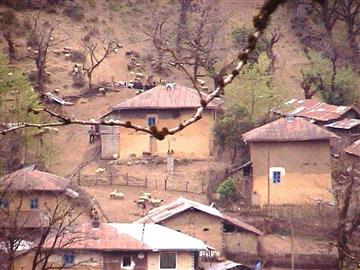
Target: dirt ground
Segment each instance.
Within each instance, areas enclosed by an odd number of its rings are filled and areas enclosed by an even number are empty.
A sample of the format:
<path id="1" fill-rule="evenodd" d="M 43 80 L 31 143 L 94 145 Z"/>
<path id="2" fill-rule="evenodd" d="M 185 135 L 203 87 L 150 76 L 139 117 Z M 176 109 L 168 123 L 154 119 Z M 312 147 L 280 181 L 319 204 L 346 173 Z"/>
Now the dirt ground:
<path id="1" fill-rule="evenodd" d="M 141 191 L 150 192 L 153 197 L 163 199 L 163 204 L 166 204 L 180 197 L 198 201 L 207 204 L 207 200 L 205 194 L 197 194 L 181 192 L 158 190 L 150 188 L 143 188 L 123 186 L 94 186 L 90 187 L 82 187 L 99 202 L 106 216 L 109 218 L 110 222 L 132 222 L 144 215 L 152 208 L 148 205 L 146 210 L 139 208 L 135 202 L 139 197 Z M 110 199 L 110 194 L 114 189 L 124 194 L 124 200 L 116 200 Z"/>

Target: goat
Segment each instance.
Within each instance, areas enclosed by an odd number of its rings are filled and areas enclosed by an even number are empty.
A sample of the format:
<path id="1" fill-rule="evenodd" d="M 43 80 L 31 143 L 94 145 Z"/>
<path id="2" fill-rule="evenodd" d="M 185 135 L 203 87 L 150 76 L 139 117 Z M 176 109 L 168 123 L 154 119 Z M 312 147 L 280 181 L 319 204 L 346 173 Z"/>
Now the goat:
<path id="1" fill-rule="evenodd" d="M 163 199 L 158 199 L 152 198 L 149 200 L 150 204 L 154 207 L 156 207 L 160 206 L 160 205 L 163 201 Z"/>
<path id="2" fill-rule="evenodd" d="M 96 168 L 96 173 L 101 173 L 105 172 L 106 169 L 104 168 L 98 168 L 97 170 Z"/>
<path id="3" fill-rule="evenodd" d="M 114 191 L 110 193 L 110 198 L 113 199 L 118 199 L 123 200 L 124 198 L 124 194 L 120 192 L 119 192 L 115 189 Z"/>

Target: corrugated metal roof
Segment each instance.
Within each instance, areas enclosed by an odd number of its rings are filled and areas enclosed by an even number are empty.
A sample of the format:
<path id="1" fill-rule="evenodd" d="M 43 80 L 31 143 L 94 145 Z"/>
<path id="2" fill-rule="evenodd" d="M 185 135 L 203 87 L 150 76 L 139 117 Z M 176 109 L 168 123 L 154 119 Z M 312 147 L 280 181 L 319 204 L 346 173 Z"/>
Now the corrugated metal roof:
<path id="1" fill-rule="evenodd" d="M 262 235 L 262 232 L 253 226 L 239 220 L 231 217 L 222 213 L 217 209 L 213 207 L 202 204 L 201 203 L 182 198 L 178 198 L 178 199 L 166 205 L 164 205 L 149 211 L 148 215 L 134 222 L 135 223 L 158 223 L 164 220 L 183 212 L 192 208 L 197 210 L 219 218 L 228 222 L 243 230 L 251 232 L 258 235 Z"/>
<path id="2" fill-rule="evenodd" d="M 338 121 L 325 125 L 327 127 L 338 129 L 342 129 L 349 130 L 360 125 L 360 119 L 351 119 L 345 118 L 345 119 Z"/>
<path id="3" fill-rule="evenodd" d="M 320 140 L 324 140 L 332 138 L 337 138 L 336 135 L 316 125 L 311 123 L 307 120 L 299 117 L 295 117 L 291 119 L 282 118 L 262 126 L 254 129 L 246 133 L 242 136 L 245 141 L 299 141 Z"/>
<path id="4" fill-rule="evenodd" d="M 111 108 L 112 111 L 119 110 L 146 109 L 174 109 L 195 108 L 200 106 L 200 98 L 198 92 L 195 90 L 181 85 L 177 85 L 173 88 L 168 90 L 167 91 L 166 86 L 158 86 L 138 95 L 127 100 Z M 215 98 L 206 108 L 213 109 L 218 109 L 222 103 L 219 98 Z M 207 94 L 203 93 L 204 97 Z"/>
<path id="5" fill-rule="evenodd" d="M 226 261 L 216 262 L 201 262 L 201 264 L 205 270 L 220 270 L 235 269 L 239 269 L 239 267 L 242 269 L 252 269 L 239 263 L 234 262 L 230 260 L 224 260 Z"/>
<path id="6" fill-rule="evenodd" d="M 2 187 L 8 187 L 9 190 L 14 190 L 21 191 L 19 190 L 34 191 L 64 191 L 71 181 L 69 179 L 52 174 L 46 172 L 35 170 L 33 166 L 29 166 L 4 176 L 0 178 L 0 182 L 2 183 Z"/>
<path id="7" fill-rule="evenodd" d="M 360 158 L 360 140 L 358 140 L 354 142 L 350 145 L 344 148 L 343 151 L 349 154 L 356 155 L 354 156 L 359 156 Z"/>
<path id="8" fill-rule="evenodd" d="M 61 248 L 68 249 L 85 249 L 90 250 L 113 251 L 119 250 L 134 251 L 205 251 L 207 248 L 203 241 L 157 224 L 140 224 L 118 223 L 101 223 L 99 228 L 94 228 L 88 224 L 82 226 L 81 233 L 82 240 L 78 241 Z M 66 239 L 71 239 L 73 235 L 69 234 L 64 236 L 63 243 L 66 243 Z M 45 245 L 45 248 L 50 247 L 54 240 L 50 239 Z M 75 235 L 79 237 L 80 233 Z"/>
<path id="9" fill-rule="evenodd" d="M 337 106 L 328 104 L 311 99 L 301 100 L 296 99 L 292 99 L 286 102 L 281 106 L 279 110 L 277 110 L 279 114 L 286 115 L 290 115 L 299 116 L 312 119 L 319 121 L 324 121 L 335 120 L 341 117 L 347 112 L 353 108 L 350 106 Z"/>

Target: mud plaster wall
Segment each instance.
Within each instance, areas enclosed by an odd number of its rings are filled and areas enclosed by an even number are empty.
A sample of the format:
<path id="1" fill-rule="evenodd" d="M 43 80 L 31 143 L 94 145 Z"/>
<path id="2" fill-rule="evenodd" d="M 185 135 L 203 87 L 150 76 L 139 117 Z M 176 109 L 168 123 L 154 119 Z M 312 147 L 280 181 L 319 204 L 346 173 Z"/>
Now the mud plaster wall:
<path id="1" fill-rule="evenodd" d="M 157 154 L 166 154 L 169 148 L 174 151 L 174 157 L 181 157 L 207 158 L 212 154 L 213 148 L 213 142 L 212 129 L 214 121 L 214 111 L 206 110 L 203 114 L 202 119 L 174 135 L 168 136 L 162 141 L 156 140 Z M 134 124 L 143 126 L 147 126 L 147 115 L 156 116 L 156 124 L 159 129 L 165 127 L 170 128 L 174 127 L 183 121 L 189 118 L 193 115 L 193 110 L 182 109 L 184 110 L 129 110 L 111 114 L 105 119 L 116 119 L 127 120 Z M 125 128 L 119 128 L 119 146 L 118 153 L 121 158 L 128 158 L 129 154 L 133 153 L 137 156 L 141 156 L 143 152 L 150 152 L 150 135 L 143 132 L 138 132 Z M 113 143 L 111 145 L 117 145 Z"/>
<path id="2" fill-rule="evenodd" d="M 299 204 L 311 202 L 318 199 L 325 200 L 334 200 L 330 192 L 331 188 L 331 171 L 330 150 L 329 141 L 325 140 L 323 141 L 289 142 L 256 142 L 250 143 L 250 153 L 253 169 L 253 191 L 257 192 L 259 201 L 262 206 L 268 202 L 268 167 L 281 167 L 285 169 L 285 175 L 281 177 L 281 183 L 274 184 L 270 180 L 270 204 Z"/>

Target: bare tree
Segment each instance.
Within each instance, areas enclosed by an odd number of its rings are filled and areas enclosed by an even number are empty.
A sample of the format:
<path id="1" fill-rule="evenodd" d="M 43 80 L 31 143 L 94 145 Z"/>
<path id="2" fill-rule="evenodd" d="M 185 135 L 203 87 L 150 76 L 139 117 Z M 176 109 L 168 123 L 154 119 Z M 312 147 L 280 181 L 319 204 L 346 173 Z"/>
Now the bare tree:
<path id="1" fill-rule="evenodd" d="M 356 0 L 343 0 L 339 2 L 339 6 L 337 9 L 337 13 L 342 21 L 346 24 L 347 34 L 348 41 L 353 53 L 353 57 L 357 59 L 359 58 L 359 48 L 357 38 L 360 34 L 360 2 Z"/>
<path id="2" fill-rule="evenodd" d="M 7 43 L 8 47 L 8 52 L 9 50 L 8 56 L 9 54 L 9 60 L 10 62 L 14 60 L 16 55 L 14 39 L 13 38 L 13 34 L 11 30 L 6 30 L 8 31 L 4 31 L 3 34 L 2 34 Z"/>
<path id="3" fill-rule="evenodd" d="M 332 243 L 338 248 L 339 258 L 339 268 L 342 269 L 348 262 L 353 263 L 359 267 L 360 267 L 360 258 L 355 257 L 350 249 L 349 242 L 353 233 L 360 225 L 360 215 L 359 202 L 357 198 L 356 193 L 360 186 L 360 172 L 354 165 L 348 165 L 344 163 L 344 170 L 336 175 L 337 184 L 340 185 L 340 191 L 337 195 L 338 209 L 338 219 L 337 238 L 336 243 Z"/>
<path id="4" fill-rule="evenodd" d="M 262 41 L 265 45 L 265 51 L 270 62 L 269 66 L 268 71 L 269 74 L 273 74 L 275 71 L 275 65 L 277 57 L 277 56 L 274 51 L 274 47 L 277 42 L 279 41 L 280 37 L 280 29 L 277 27 L 271 32 L 270 37 L 264 37 L 263 36 Z"/>
<path id="5" fill-rule="evenodd" d="M 47 74 L 46 73 L 46 65 L 48 49 L 61 43 L 68 39 L 68 37 L 55 42 L 53 35 L 54 30 L 61 24 L 61 21 L 55 19 L 54 21 L 45 21 L 41 16 L 41 12 L 38 12 L 36 16 L 33 19 L 33 23 L 31 32 L 29 36 L 28 44 L 33 50 L 27 56 L 35 61 L 36 70 L 35 85 L 35 89 L 42 93 L 43 93 L 44 89 L 44 85 Z"/>
<path id="6" fill-rule="evenodd" d="M 225 66 L 230 68 L 223 69 L 213 76 L 215 87 L 207 95 L 203 95 L 199 92 L 200 103 L 192 116 L 172 128 L 164 127 L 160 129 L 156 126 L 146 127 L 132 124 L 130 121 L 112 120 L 90 121 L 86 121 L 74 118 L 70 118 L 64 115 L 56 113 L 47 109 L 30 109 L 36 113 L 45 112 L 54 117 L 58 121 L 36 124 L 38 123 L 33 123 L 25 122 L 13 127 L 1 130 L 2 135 L 16 130 L 31 127 L 38 127 L 36 128 L 60 126 L 73 124 L 84 125 L 92 125 L 96 124 L 101 125 L 120 126 L 147 133 L 152 135 L 159 140 L 163 140 L 166 136 L 174 134 L 193 124 L 201 119 L 204 110 L 208 105 L 212 101 L 222 93 L 224 92 L 224 87 L 232 82 L 233 80 L 239 73 L 247 62 L 250 53 L 254 50 L 259 39 L 268 25 L 270 20 L 270 16 L 274 13 L 278 6 L 286 2 L 285 0 L 269 0 L 264 3 L 260 10 L 259 14 L 254 17 L 253 20 L 255 32 L 249 35 L 247 44 L 239 53 L 235 59 Z M 181 69 L 185 68 L 181 62 L 177 62 L 173 64 Z M 193 87 L 197 88 L 197 83 L 195 82 Z M 208 45 L 212 42 L 204 44 Z M 220 31 L 221 27 L 217 29 Z"/>
<path id="7" fill-rule="evenodd" d="M 98 68 L 100 64 L 112 54 L 116 52 L 120 47 L 120 46 L 116 41 L 112 40 L 108 40 L 107 38 L 96 37 L 94 38 L 84 38 L 82 46 L 88 54 L 90 59 L 90 63 L 84 64 L 82 68 L 84 71 L 88 79 L 88 86 L 90 91 L 93 87 L 93 74 L 94 70 Z"/>

